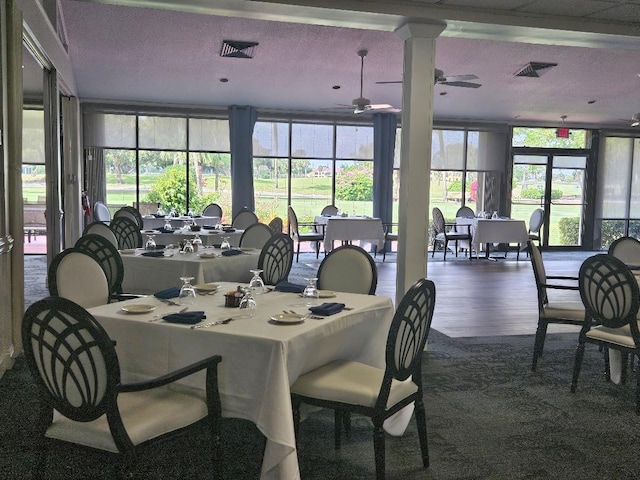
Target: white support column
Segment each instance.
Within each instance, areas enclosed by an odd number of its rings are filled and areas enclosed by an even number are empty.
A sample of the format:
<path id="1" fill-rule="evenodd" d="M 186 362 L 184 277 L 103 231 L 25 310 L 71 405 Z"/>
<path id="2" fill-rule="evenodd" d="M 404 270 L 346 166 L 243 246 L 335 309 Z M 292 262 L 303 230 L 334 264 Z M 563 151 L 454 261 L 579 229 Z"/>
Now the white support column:
<path id="1" fill-rule="evenodd" d="M 429 218 L 429 199 L 431 152 L 433 117 L 433 101 L 435 66 L 435 40 L 446 27 L 445 23 L 407 23 L 395 31 L 404 41 L 404 59 L 400 185 L 400 189 L 396 294 L 396 306 L 400 301 L 405 293 L 417 280 L 426 277 Z"/>

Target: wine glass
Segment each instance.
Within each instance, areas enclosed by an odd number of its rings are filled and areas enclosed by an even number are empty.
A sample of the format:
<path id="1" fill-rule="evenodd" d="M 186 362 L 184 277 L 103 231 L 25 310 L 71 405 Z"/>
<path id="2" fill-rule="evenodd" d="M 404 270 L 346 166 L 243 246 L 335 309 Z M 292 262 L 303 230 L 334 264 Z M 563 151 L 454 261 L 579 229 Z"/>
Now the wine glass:
<path id="1" fill-rule="evenodd" d="M 193 245 L 190 240 L 187 240 L 185 244 L 183 249 L 183 253 L 186 254 L 194 253 L 195 250 Z"/>
<path id="2" fill-rule="evenodd" d="M 249 287 L 242 287 L 241 291 L 243 292 L 243 296 L 241 300 L 239 305 L 239 309 L 246 309 L 249 317 L 253 318 L 256 316 L 257 304 Z"/>
<path id="3" fill-rule="evenodd" d="M 222 238 L 221 249 L 226 250 L 230 249 L 231 247 L 228 236 L 223 236 Z"/>
<path id="4" fill-rule="evenodd" d="M 194 305 L 196 297 L 196 293 L 195 288 L 191 285 L 191 281 L 195 277 L 180 277 L 180 279 L 183 283 L 179 293 L 179 303 L 182 305 Z"/>
<path id="5" fill-rule="evenodd" d="M 319 301 L 319 292 L 317 288 L 317 278 L 305 278 L 307 284 L 302 294 L 304 301 L 306 306 L 313 306 L 318 305 Z"/>
<path id="6" fill-rule="evenodd" d="M 156 249 L 156 245 L 155 238 L 154 240 L 155 235 L 147 235 L 147 238 L 145 246 L 145 250 L 154 250 Z"/>
<path id="7" fill-rule="evenodd" d="M 169 217 L 165 217 L 165 223 L 163 229 L 166 232 L 172 232 L 173 230 L 173 228 L 171 224 L 170 219 Z"/>
<path id="8" fill-rule="evenodd" d="M 265 285 L 260 275 L 263 270 L 259 269 L 253 269 L 249 271 L 253 274 L 253 277 L 250 279 L 249 286 L 250 289 L 253 294 L 261 294 L 265 292 Z"/>
<path id="9" fill-rule="evenodd" d="M 194 238 L 192 242 L 194 248 L 200 248 L 203 244 L 203 242 L 199 235 L 199 234 L 196 233 Z"/>

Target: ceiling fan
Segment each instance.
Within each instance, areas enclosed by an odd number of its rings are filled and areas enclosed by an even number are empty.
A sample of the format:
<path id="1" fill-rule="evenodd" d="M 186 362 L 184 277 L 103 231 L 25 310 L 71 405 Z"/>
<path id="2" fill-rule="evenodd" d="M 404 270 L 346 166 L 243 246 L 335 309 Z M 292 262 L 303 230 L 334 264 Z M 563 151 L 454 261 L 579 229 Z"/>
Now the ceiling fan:
<path id="1" fill-rule="evenodd" d="M 364 59 L 368 53 L 367 49 L 358 50 L 358 55 L 361 60 L 360 83 L 360 93 L 359 97 L 353 100 L 351 105 L 342 104 L 338 104 L 338 108 L 346 108 L 353 109 L 353 113 L 356 114 L 379 111 L 383 111 L 392 113 L 396 113 L 401 111 L 400 109 L 396 108 L 389 104 L 372 104 L 371 101 L 363 96 L 363 81 Z"/>
<path id="2" fill-rule="evenodd" d="M 445 76 L 443 71 L 439 69 L 435 69 L 434 76 L 434 84 L 439 85 L 444 85 L 469 88 L 477 88 L 481 87 L 481 84 L 470 82 L 467 80 L 474 80 L 479 78 L 476 75 L 472 74 Z M 398 81 L 381 81 L 375 83 L 377 84 L 391 84 L 402 83 L 402 79 Z"/>

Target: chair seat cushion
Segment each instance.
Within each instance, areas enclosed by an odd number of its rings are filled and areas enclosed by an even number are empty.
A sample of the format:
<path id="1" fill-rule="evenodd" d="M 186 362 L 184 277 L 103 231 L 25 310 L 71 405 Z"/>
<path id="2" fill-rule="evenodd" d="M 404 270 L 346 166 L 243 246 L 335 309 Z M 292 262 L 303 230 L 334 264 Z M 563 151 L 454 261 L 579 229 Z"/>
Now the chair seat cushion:
<path id="1" fill-rule="evenodd" d="M 635 344 L 632 337 L 629 325 L 626 325 L 620 328 L 609 328 L 602 326 L 598 326 L 590 329 L 585 335 L 589 338 L 606 341 L 615 344 L 632 348 L 634 348 Z"/>
<path id="2" fill-rule="evenodd" d="M 125 428 L 132 442 L 136 445 L 164 434 L 192 424 L 208 415 L 207 404 L 203 397 L 188 393 L 179 392 L 165 387 L 145 391 L 119 394 L 118 405 Z M 46 432 L 45 436 L 111 452 L 118 453 L 116 445 L 111 435 L 107 420 L 105 415 L 91 422 L 76 422 L 56 413 L 53 423 Z"/>
<path id="3" fill-rule="evenodd" d="M 545 305 L 543 312 L 544 317 L 548 319 L 563 319 L 584 322 L 585 314 L 584 305 L 580 302 L 574 302 L 568 301 L 566 302 L 553 302 Z"/>
<path id="4" fill-rule="evenodd" d="M 291 388 L 291 393 L 318 399 L 335 401 L 352 405 L 359 405 L 369 407 L 374 407 L 380 390 L 384 374 L 384 370 L 360 363 L 341 360 L 330 363 L 299 377 Z M 387 404 L 387 408 L 394 405 L 403 399 L 417 392 L 417 386 L 410 378 L 402 382 L 393 379 Z"/>
<path id="5" fill-rule="evenodd" d="M 297 235 L 297 239 L 301 241 L 320 241 L 324 240 L 324 235 L 320 233 L 315 233 L 311 232 L 313 233 L 300 233 Z"/>

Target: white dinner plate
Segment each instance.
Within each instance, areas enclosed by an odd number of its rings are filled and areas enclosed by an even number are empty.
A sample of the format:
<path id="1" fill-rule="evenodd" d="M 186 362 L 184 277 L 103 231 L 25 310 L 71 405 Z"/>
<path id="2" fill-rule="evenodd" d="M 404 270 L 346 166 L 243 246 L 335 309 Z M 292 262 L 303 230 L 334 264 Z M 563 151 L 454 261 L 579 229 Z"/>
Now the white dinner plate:
<path id="1" fill-rule="evenodd" d="M 136 250 L 137 249 L 122 249 L 124 250 L 119 250 L 120 254 L 128 255 L 133 254 L 135 254 Z"/>
<path id="2" fill-rule="evenodd" d="M 252 252 L 256 249 L 249 247 L 240 247 L 239 249 L 244 252 Z"/>
<path id="3" fill-rule="evenodd" d="M 281 313 L 283 314 L 278 314 L 271 317 L 271 320 L 277 323 L 288 324 L 293 324 L 305 322 L 304 321 L 303 315 L 297 314 Z"/>
<path id="4" fill-rule="evenodd" d="M 121 307 L 121 310 L 127 313 L 137 314 L 148 313 L 156 309 L 155 305 L 143 304 L 134 304 L 130 305 Z"/>
<path id="5" fill-rule="evenodd" d="M 156 234 L 160 233 L 159 232 L 155 230 L 151 230 L 147 229 L 148 230 L 141 230 L 141 233 L 151 235 Z"/>
<path id="6" fill-rule="evenodd" d="M 319 298 L 332 298 L 336 296 L 335 292 L 334 291 L 326 290 L 318 290 Z"/>
<path id="7" fill-rule="evenodd" d="M 199 284 L 194 286 L 195 289 L 200 292 L 205 293 L 209 293 L 217 291 L 219 287 L 219 285 L 215 284 Z"/>

